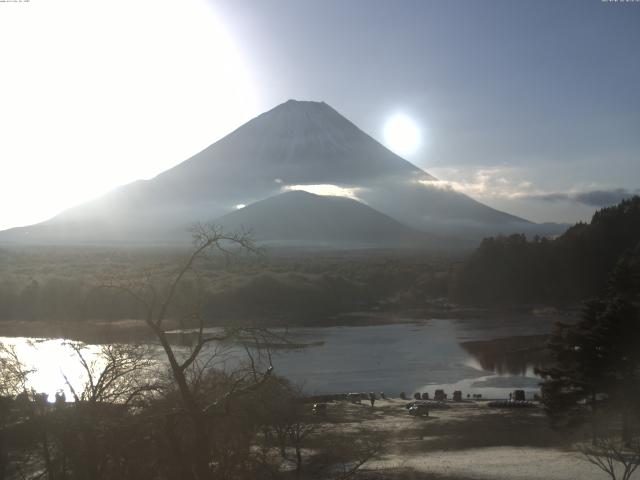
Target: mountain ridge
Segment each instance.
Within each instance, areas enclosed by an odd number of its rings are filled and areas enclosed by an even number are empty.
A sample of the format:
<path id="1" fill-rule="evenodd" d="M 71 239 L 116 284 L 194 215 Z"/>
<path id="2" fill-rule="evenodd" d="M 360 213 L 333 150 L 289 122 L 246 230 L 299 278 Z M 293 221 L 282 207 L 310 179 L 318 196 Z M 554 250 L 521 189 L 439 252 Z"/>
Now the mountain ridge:
<path id="1" fill-rule="evenodd" d="M 178 241 L 175 231 L 186 229 L 190 223 L 221 217 L 234 211 L 237 204 L 249 205 L 292 189 L 299 189 L 315 185 L 327 185 L 354 191 L 364 204 L 414 229 L 440 235 L 468 235 L 478 239 L 487 234 L 526 230 L 535 224 L 484 205 L 461 193 L 429 185 L 435 178 L 389 150 L 324 102 L 290 100 L 256 117 L 190 158 L 150 179 L 129 183 L 89 202 L 67 210 L 45 222 L 18 230 L 0 232 L 0 241 L 24 241 L 26 236 L 18 233 L 29 231 L 31 241 L 47 242 L 52 238 L 62 241 L 66 236 L 72 242 L 82 238 L 108 242 L 112 240 L 137 242 Z"/>

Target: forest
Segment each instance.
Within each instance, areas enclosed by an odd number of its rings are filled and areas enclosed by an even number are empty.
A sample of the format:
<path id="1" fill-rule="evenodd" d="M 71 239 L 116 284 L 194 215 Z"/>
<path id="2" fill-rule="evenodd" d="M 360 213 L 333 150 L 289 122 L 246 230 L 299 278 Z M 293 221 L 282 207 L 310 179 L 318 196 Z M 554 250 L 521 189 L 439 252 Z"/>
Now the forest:
<path id="1" fill-rule="evenodd" d="M 451 258 L 418 252 L 403 254 L 379 252 L 355 254 L 272 255 L 268 250 L 254 254 L 229 257 L 218 256 L 202 269 L 197 281 L 202 289 L 202 312 L 212 323 L 220 325 L 241 322 L 260 322 L 272 325 L 330 322 L 331 317 L 347 312 L 367 311 L 376 308 L 391 308 L 399 304 L 407 305 L 420 304 L 423 298 L 446 298 Z M 141 318 L 140 308 L 130 299 L 115 292 L 95 287 L 115 282 L 131 282 L 164 277 L 184 257 L 185 251 L 177 250 L 91 249 L 35 248 L 26 250 L 0 250 L 0 321 L 42 322 L 54 324 L 62 322 L 111 321 Z M 179 286 L 180 302 L 187 303 L 193 300 L 196 279 L 189 278 Z"/>
<path id="2" fill-rule="evenodd" d="M 590 223 L 578 223 L 557 238 L 551 239 L 537 237 L 530 240 L 520 234 L 486 238 L 472 255 L 461 265 L 452 281 L 451 290 L 452 298 L 459 302 L 482 305 L 547 304 L 562 306 L 573 305 L 603 292 L 609 275 L 620 258 L 627 253 L 640 251 L 640 197 L 635 196 L 616 205 L 599 210 L 594 214 Z"/>

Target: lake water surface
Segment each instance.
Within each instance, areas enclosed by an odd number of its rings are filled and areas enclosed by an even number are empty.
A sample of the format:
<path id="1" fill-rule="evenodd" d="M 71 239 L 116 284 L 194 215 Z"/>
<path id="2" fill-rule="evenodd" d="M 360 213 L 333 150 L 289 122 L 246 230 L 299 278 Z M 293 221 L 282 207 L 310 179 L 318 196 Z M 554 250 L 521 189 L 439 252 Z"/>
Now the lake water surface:
<path id="1" fill-rule="evenodd" d="M 490 332 L 469 336 L 469 330 L 455 320 L 432 320 L 414 324 L 399 324 L 358 327 L 341 327 L 296 329 L 292 333 L 294 339 L 301 342 L 324 341 L 322 345 L 299 350 L 278 352 L 274 354 L 274 365 L 279 373 L 299 384 L 309 393 L 358 392 L 385 392 L 396 397 L 402 390 L 410 395 L 414 392 L 429 392 L 432 396 L 435 389 L 441 388 L 450 394 L 455 390 L 462 390 L 464 394 L 480 394 L 487 398 L 505 398 L 515 388 L 523 388 L 531 395 L 538 390 L 539 379 L 534 375 L 534 365 L 526 366 L 516 374 L 504 372 L 512 369 L 499 367 L 492 371 L 485 370 L 480 360 L 463 348 L 460 341 L 489 339 Z"/>
<path id="2" fill-rule="evenodd" d="M 296 343 L 314 344 L 304 349 L 281 349 L 273 351 L 272 358 L 276 373 L 286 377 L 310 394 L 349 392 L 384 392 L 393 397 L 403 391 L 410 395 L 417 391 L 433 393 L 435 389 L 442 388 L 450 395 L 455 390 L 462 390 L 463 395 L 481 394 L 485 398 L 506 398 L 514 388 L 523 388 L 529 396 L 538 391 L 538 379 L 534 373 L 534 365 L 520 364 L 514 369 L 507 365 L 487 365 L 479 356 L 471 353 L 460 344 L 465 341 L 490 339 L 549 332 L 549 325 L 542 322 L 513 325 L 503 322 L 466 321 L 450 320 L 428 320 L 419 322 L 366 326 L 322 327 L 295 328 L 287 330 L 291 340 Z M 74 384 L 83 381 L 76 356 L 63 339 L 47 340 L 5 337 L 0 339 L 5 344 L 14 345 L 19 357 L 27 367 L 36 370 L 30 377 L 31 386 L 52 396 L 60 389 L 67 390 L 63 374 Z M 92 358 L 99 350 L 99 346 L 88 346 L 87 355 Z M 235 363 L 231 357 L 229 364 Z"/>

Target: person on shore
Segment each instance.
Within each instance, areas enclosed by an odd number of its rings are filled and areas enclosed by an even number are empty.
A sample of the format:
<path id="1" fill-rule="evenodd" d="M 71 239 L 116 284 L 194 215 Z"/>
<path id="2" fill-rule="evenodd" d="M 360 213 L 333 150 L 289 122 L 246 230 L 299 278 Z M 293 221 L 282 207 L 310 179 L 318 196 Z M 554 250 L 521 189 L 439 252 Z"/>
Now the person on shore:
<path id="1" fill-rule="evenodd" d="M 372 409 L 374 406 L 374 404 L 376 399 L 375 394 L 374 392 L 370 392 L 369 397 L 369 398 L 371 405 Z"/>

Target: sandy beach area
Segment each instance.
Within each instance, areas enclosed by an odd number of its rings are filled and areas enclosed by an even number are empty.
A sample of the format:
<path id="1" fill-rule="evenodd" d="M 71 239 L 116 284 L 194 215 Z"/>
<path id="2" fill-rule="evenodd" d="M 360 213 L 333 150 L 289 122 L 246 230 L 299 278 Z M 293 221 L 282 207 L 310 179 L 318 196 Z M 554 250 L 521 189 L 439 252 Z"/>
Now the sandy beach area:
<path id="1" fill-rule="evenodd" d="M 448 402 L 449 409 L 431 410 L 428 417 L 412 417 L 404 407 L 408 401 L 397 399 L 377 400 L 372 409 L 369 402 L 358 404 L 335 402 L 328 405 L 327 421 L 322 425 L 325 431 L 333 435 L 365 436 L 382 442 L 381 455 L 368 463 L 366 470 L 383 474 L 383 478 L 404 479 L 498 479 L 593 480 L 607 478 L 603 473 L 584 459 L 575 449 L 575 442 L 583 437 L 579 432 L 569 433 L 552 430 L 542 407 L 523 409 L 504 409 L 490 408 L 485 401 Z"/>

